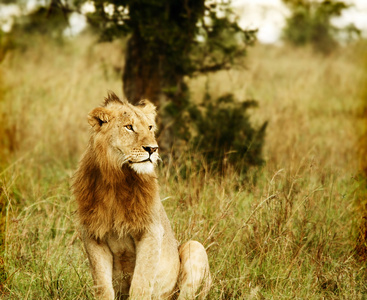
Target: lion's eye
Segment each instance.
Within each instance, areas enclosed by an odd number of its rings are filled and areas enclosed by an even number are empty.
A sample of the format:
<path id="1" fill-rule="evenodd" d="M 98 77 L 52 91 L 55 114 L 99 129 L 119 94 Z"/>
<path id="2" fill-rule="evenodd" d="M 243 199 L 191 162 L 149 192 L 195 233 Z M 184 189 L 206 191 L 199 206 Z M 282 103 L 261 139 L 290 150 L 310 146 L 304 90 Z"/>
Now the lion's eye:
<path id="1" fill-rule="evenodd" d="M 133 126 L 131 125 L 126 125 L 125 128 L 131 131 L 133 131 Z"/>
<path id="2" fill-rule="evenodd" d="M 148 127 L 150 131 L 151 129 L 152 131 L 153 126 L 151 125 Z"/>

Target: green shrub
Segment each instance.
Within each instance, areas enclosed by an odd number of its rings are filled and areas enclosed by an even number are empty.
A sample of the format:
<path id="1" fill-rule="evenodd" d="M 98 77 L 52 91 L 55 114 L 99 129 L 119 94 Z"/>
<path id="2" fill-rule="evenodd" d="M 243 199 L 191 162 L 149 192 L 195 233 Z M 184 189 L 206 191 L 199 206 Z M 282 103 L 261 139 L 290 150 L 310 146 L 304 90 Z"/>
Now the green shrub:
<path id="1" fill-rule="evenodd" d="M 291 16 L 286 21 L 286 25 L 283 31 L 283 36 L 285 40 L 297 46 L 301 46 L 309 44 L 312 45 L 315 50 L 326 54 L 332 51 L 337 44 L 337 34 L 344 30 L 350 37 L 354 33 L 359 34 L 359 30 L 350 25 L 343 29 L 338 28 L 332 25 L 331 20 L 334 17 L 340 16 L 343 10 L 344 10 L 350 6 L 341 1 L 329 0 L 325 0 L 321 2 L 317 2 L 308 0 L 282 0 L 291 9 Z"/>
<path id="2" fill-rule="evenodd" d="M 249 167 L 262 165 L 264 161 L 262 154 L 263 147 L 267 122 L 256 128 L 251 124 L 248 109 L 258 106 L 256 100 L 249 100 L 241 102 L 235 100 L 232 94 L 228 94 L 213 100 L 207 92 L 202 103 L 197 106 L 186 99 L 180 103 L 184 104 L 180 107 L 176 106 L 172 103 L 166 107 L 165 113 L 174 118 L 175 122 L 170 129 L 173 136 L 187 143 L 191 149 L 202 154 L 208 164 L 215 170 L 224 171 L 227 166 L 231 166 L 241 173 L 245 173 Z M 176 140 L 175 145 L 183 144 Z"/>
<path id="3" fill-rule="evenodd" d="M 11 31 L 6 34 L 8 42 L 8 48 L 13 49 L 18 49 L 24 51 L 30 47 L 34 47 L 38 43 L 45 43 L 46 40 L 55 42 L 57 45 L 61 45 L 64 41 L 64 31 L 69 26 L 68 19 L 70 11 L 58 4 L 53 3 L 48 7 L 39 6 L 37 9 L 27 14 L 15 18 L 15 22 Z"/>
<path id="4" fill-rule="evenodd" d="M 197 133 L 192 140 L 193 147 L 199 149 L 207 160 L 222 171 L 228 163 L 240 171 L 245 171 L 251 166 L 258 166 L 263 164 L 262 149 L 263 147 L 267 122 L 263 123 L 258 129 L 252 126 L 247 109 L 258 106 L 256 100 L 249 100 L 242 102 L 236 101 L 232 94 L 227 94 L 213 101 L 209 95 L 206 95 L 203 103 L 199 106 L 193 106 L 190 110 L 190 116 L 196 129 Z"/>

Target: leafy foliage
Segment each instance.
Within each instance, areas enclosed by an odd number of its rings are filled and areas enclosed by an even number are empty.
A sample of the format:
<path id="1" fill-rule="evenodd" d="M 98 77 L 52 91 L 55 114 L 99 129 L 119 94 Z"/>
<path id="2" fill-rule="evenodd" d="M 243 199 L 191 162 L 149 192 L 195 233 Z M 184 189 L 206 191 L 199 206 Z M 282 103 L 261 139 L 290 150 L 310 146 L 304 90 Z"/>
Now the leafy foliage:
<path id="1" fill-rule="evenodd" d="M 26 34 L 31 34 L 36 33 L 56 38 L 61 38 L 63 31 L 68 25 L 68 12 L 63 10 L 61 6 L 51 4 L 50 8 L 40 7 L 33 12 L 18 20 L 16 26 L 18 30 L 21 29 Z"/>
<path id="2" fill-rule="evenodd" d="M 21 15 L 16 18 L 11 32 L 5 35 L 7 39 L 8 48 L 16 48 L 24 50 L 30 46 L 34 46 L 35 43 L 40 42 L 42 43 L 42 39 L 49 39 L 57 43 L 63 43 L 63 34 L 68 25 L 68 18 L 71 11 L 70 9 L 63 5 L 58 1 L 50 1 L 47 6 L 39 6 L 33 11 L 27 14 Z"/>
<path id="3" fill-rule="evenodd" d="M 297 46 L 302 46 L 310 43 L 314 48 L 316 50 L 323 53 L 328 53 L 337 45 L 336 38 L 336 34 L 342 30 L 332 25 L 331 20 L 334 17 L 340 16 L 343 10 L 344 10 L 350 6 L 341 1 L 331 0 L 324 0 L 320 2 L 308 0 L 282 0 L 291 9 L 291 16 L 286 21 L 286 25 L 283 32 L 284 38 L 288 41 Z M 344 30 L 350 34 L 355 33 L 359 34 L 358 30 L 350 25 Z"/>
<path id="4" fill-rule="evenodd" d="M 185 141 L 190 144 L 192 148 L 197 150 L 215 170 L 223 171 L 229 164 L 241 173 L 246 173 L 249 167 L 254 166 L 259 166 L 264 163 L 262 152 L 267 124 L 266 122 L 256 129 L 251 123 L 248 109 L 257 107 L 257 103 L 254 99 L 241 102 L 235 100 L 232 94 L 227 94 L 216 99 L 212 99 L 207 92 L 201 105 L 193 105 L 186 101 L 186 107 L 182 108 L 177 108 L 173 103 L 166 107 L 165 113 L 170 115 L 174 118 L 180 121 L 172 125 L 174 136 Z M 181 110 L 187 112 L 182 115 Z"/>
<path id="5" fill-rule="evenodd" d="M 88 14 L 89 23 L 100 33 L 101 40 L 111 40 L 131 33 L 138 34 L 146 49 L 143 53 L 147 60 L 153 58 L 165 57 L 167 61 L 167 66 L 171 72 L 183 75 L 190 75 L 196 72 L 214 71 L 229 67 L 235 58 L 244 56 L 246 47 L 254 42 L 256 38 L 256 30 L 244 30 L 238 26 L 237 18 L 231 9 L 229 1 L 212 1 L 196 0 L 184 1 L 166 0 L 162 1 L 150 0 L 94 0 L 95 12 Z M 82 0 L 75 0 L 76 5 L 80 6 L 86 1 Z"/>
<path id="6" fill-rule="evenodd" d="M 256 129 L 251 125 L 249 116 L 248 109 L 257 106 L 256 100 L 249 100 L 242 102 L 235 101 L 233 94 L 228 94 L 213 101 L 209 95 L 206 95 L 204 103 L 200 107 L 194 106 L 189 112 L 197 131 L 197 135 L 193 139 L 194 147 L 200 149 L 208 161 L 213 163 L 222 170 L 228 163 L 237 167 L 241 171 L 245 171 L 251 166 L 257 166 L 263 164 L 262 151 L 267 123 L 266 121 L 260 128 Z"/>

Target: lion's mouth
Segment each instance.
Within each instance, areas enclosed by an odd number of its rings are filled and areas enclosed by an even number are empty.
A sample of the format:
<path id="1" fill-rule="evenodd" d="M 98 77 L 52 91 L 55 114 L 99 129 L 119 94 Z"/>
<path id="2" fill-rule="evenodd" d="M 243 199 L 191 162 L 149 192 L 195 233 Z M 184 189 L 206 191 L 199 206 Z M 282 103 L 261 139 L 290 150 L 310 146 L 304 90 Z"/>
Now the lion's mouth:
<path id="1" fill-rule="evenodd" d="M 146 159 L 141 161 L 135 161 L 137 162 L 131 161 L 129 159 L 129 163 L 131 164 L 138 163 L 151 162 L 152 164 L 152 160 L 149 158 Z"/>

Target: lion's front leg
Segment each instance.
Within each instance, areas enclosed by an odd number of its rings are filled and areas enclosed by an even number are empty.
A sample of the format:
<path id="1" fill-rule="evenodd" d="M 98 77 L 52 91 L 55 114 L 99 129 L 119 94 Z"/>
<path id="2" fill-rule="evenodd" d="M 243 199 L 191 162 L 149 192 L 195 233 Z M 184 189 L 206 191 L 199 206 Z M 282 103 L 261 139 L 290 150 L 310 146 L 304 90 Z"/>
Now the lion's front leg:
<path id="1" fill-rule="evenodd" d="M 196 241 L 188 241 L 179 247 L 179 252 L 181 264 L 178 282 L 180 293 L 178 300 L 204 299 L 208 293 L 211 285 L 211 279 L 207 254 L 202 244 Z"/>
<path id="2" fill-rule="evenodd" d="M 113 300 L 115 296 L 112 281 L 113 256 L 109 248 L 105 243 L 101 242 L 99 243 L 94 239 L 84 235 L 83 239 L 86 251 L 87 252 L 90 265 L 94 282 L 95 293 L 97 299 L 106 299 Z"/>
<path id="3" fill-rule="evenodd" d="M 163 227 L 160 225 L 156 225 L 151 227 L 148 231 L 144 232 L 140 239 L 138 237 L 136 244 L 136 262 L 133 276 L 130 288 L 130 299 L 151 299 L 153 292 L 154 285 L 159 263 L 163 237 Z"/>

